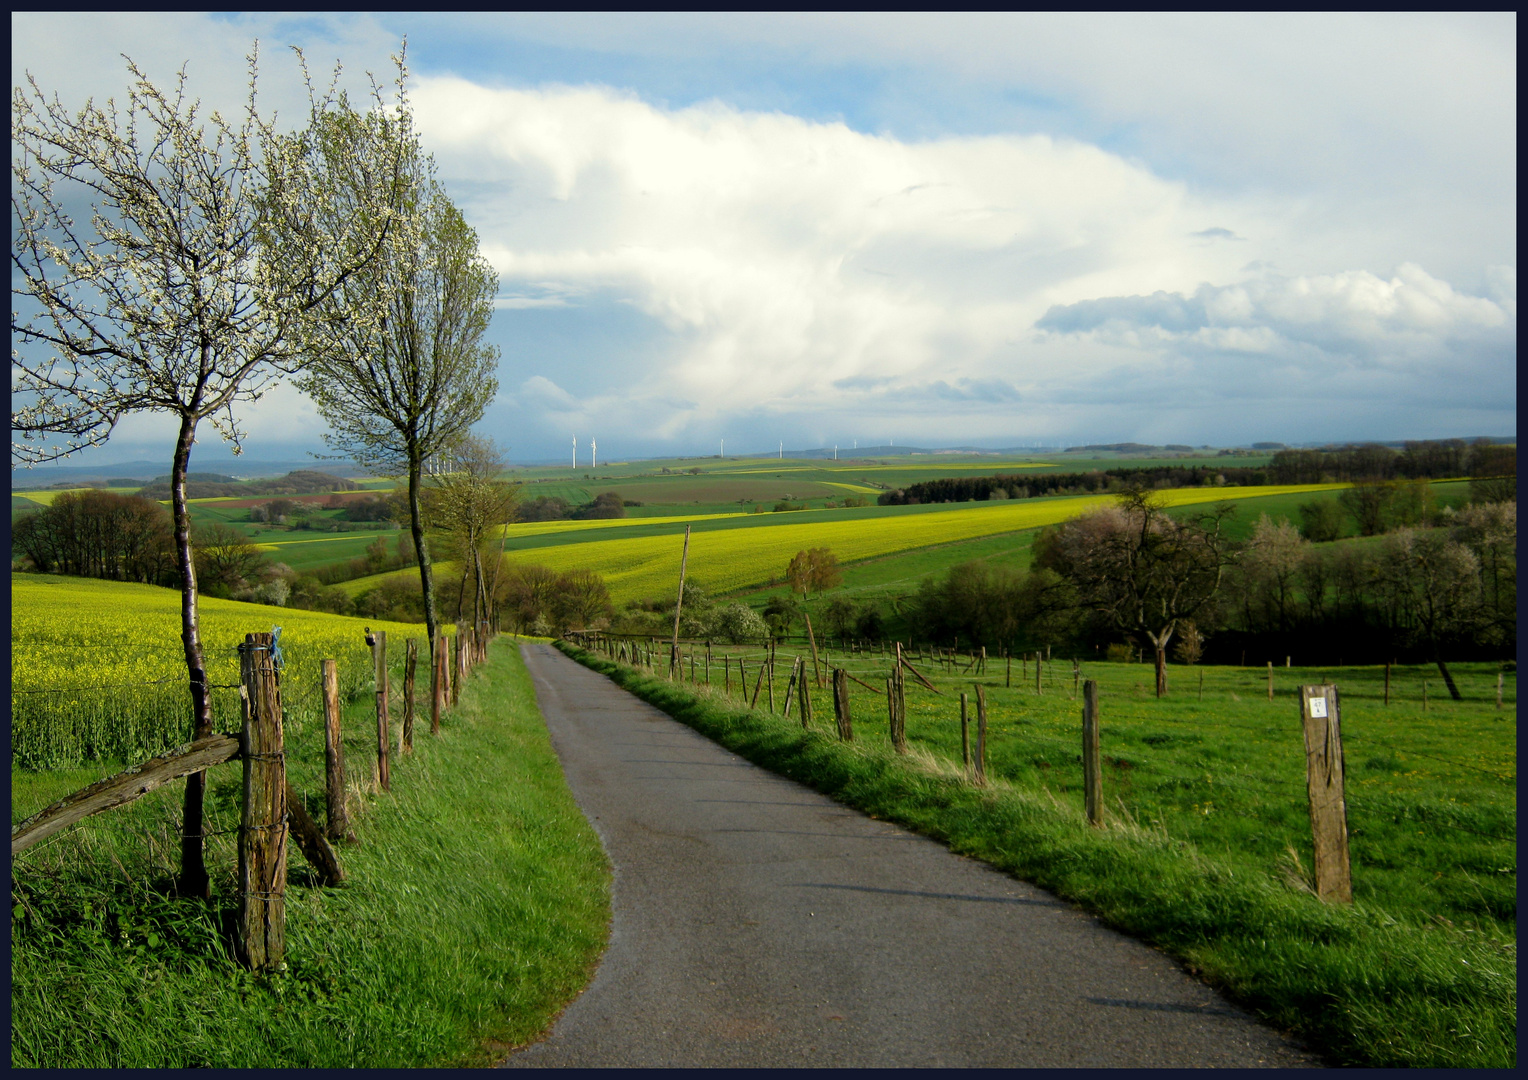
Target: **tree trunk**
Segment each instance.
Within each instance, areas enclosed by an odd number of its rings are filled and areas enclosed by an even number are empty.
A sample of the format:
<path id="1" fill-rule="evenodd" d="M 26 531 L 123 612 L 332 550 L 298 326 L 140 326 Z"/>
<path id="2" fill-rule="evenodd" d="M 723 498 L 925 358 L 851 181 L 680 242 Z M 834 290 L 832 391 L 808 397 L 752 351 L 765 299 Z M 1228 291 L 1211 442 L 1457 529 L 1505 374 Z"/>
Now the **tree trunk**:
<path id="1" fill-rule="evenodd" d="M 194 721 L 193 740 L 205 739 L 212 734 L 211 705 L 198 622 L 197 590 L 186 487 L 186 475 L 197 424 L 195 418 L 183 416 L 174 453 L 171 478 L 172 508 L 177 559 L 181 575 L 182 645 L 187 666 Z M 198 772 L 187 776 L 184 800 L 179 891 L 183 894 L 210 898 L 209 882 L 205 867 L 203 848 L 203 810 L 207 773 Z"/>
<path id="2" fill-rule="evenodd" d="M 421 483 L 421 462 L 416 450 L 411 447 L 409 457 L 409 490 L 410 526 L 421 577 L 423 597 L 428 635 L 432 648 L 439 632 L 432 567 L 424 532 L 420 497 Z"/>
<path id="3" fill-rule="evenodd" d="M 1166 649 L 1174 630 L 1170 627 L 1158 635 L 1153 634 L 1148 631 L 1145 635 L 1153 646 L 1155 671 L 1156 695 L 1159 699 L 1168 693 L 1166 661 Z"/>
<path id="4" fill-rule="evenodd" d="M 1435 662 L 1453 701 L 1461 701 L 1462 697 L 1441 654 L 1440 650 L 1435 649 Z"/>
<path id="5" fill-rule="evenodd" d="M 483 621 L 486 604 L 487 587 L 481 551 L 478 545 L 474 543 L 473 550 L 473 561 L 476 579 L 476 589 L 474 607 L 474 626 L 478 625 Z"/>

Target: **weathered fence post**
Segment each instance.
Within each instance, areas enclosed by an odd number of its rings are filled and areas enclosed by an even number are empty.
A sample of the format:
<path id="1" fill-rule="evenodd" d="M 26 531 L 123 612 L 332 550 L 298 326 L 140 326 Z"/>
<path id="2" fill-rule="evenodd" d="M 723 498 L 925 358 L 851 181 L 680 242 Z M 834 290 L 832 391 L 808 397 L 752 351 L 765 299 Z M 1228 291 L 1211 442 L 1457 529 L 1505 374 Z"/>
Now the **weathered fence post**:
<path id="1" fill-rule="evenodd" d="M 802 725 L 804 729 L 808 727 L 812 719 L 812 707 L 804 661 L 801 666 L 801 672 L 797 683 Z"/>
<path id="2" fill-rule="evenodd" d="M 1496 686 L 1496 710 L 1500 711 L 1503 707 L 1503 692 L 1504 674 L 1499 671 Z"/>
<path id="3" fill-rule="evenodd" d="M 906 754 L 905 727 L 906 710 L 905 701 L 905 675 L 901 666 L 894 669 L 892 686 L 893 690 L 891 736 L 894 750 L 900 754 Z"/>
<path id="4" fill-rule="evenodd" d="M 1387 661 L 1384 666 L 1384 702 L 1385 706 L 1389 706 L 1390 700 L 1391 662 Z"/>
<path id="5" fill-rule="evenodd" d="M 985 760 L 986 756 L 986 738 L 987 728 L 984 689 L 981 685 L 977 683 L 976 688 L 977 712 L 977 728 L 976 749 L 974 766 L 975 782 L 978 786 L 986 786 Z"/>
<path id="6" fill-rule="evenodd" d="M 415 717 L 415 700 L 417 657 L 417 639 L 409 638 L 406 642 L 404 679 L 404 712 L 401 739 L 401 753 L 413 753 L 413 732 Z"/>
<path id="7" fill-rule="evenodd" d="M 1428 708 L 1428 681 L 1423 679 L 1422 684 L 1421 701 L 1422 711 L 1426 712 Z"/>
<path id="8" fill-rule="evenodd" d="M 380 790 L 390 790 L 389 747 L 389 690 L 386 657 L 386 633 L 378 631 L 367 635 L 367 644 L 372 647 L 376 693 L 377 751 L 376 782 Z"/>
<path id="9" fill-rule="evenodd" d="M 1340 727 L 1340 707 L 1336 685 L 1325 684 L 1300 687 L 1301 714 L 1307 758 L 1307 777 L 1317 895 L 1324 900 L 1351 903 L 1352 898 L 1344 789 L 1344 769 Z"/>
<path id="10" fill-rule="evenodd" d="M 1099 749 L 1097 682 L 1090 679 L 1083 684 L 1083 731 L 1082 746 L 1085 804 L 1088 820 L 1091 826 L 1102 826 L 1104 812 L 1101 788 L 1101 765 Z"/>
<path id="11" fill-rule="evenodd" d="M 686 573 L 688 548 L 690 540 L 690 525 L 686 525 L 676 604 L 669 676 L 672 680 L 675 674 L 674 669 L 678 652 L 678 646 L 683 595 Z"/>
<path id="12" fill-rule="evenodd" d="M 1012 683 L 1011 676 L 1011 661 L 1012 659 L 1010 650 L 1004 649 L 1006 665 L 1005 678 L 1005 688 L 1011 688 Z"/>
<path id="13" fill-rule="evenodd" d="M 447 646 L 445 635 L 437 630 L 437 636 L 432 645 L 432 685 L 431 730 L 432 735 L 438 735 L 440 731 L 441 712 L 445 708 L 447 668 L 446 660 Z"/>
<path id="14" fill-rule="evenodd" d="M 456 706 L 459 702 L 462 685 L 466 678 L 467 670 L 463 625 L 458 622 L 454 645 L 455 665 L 452 673 L 451 688 L 451 706 Z"/>
<path id="15" fill-rule="evenodd" d="M 1273 665 L 1270 659 L 1267 663 L 1267 698 L 1270 702 L 1274 700 L 1273 677 Z"/>
<path id="16" fill-rule="evenodd" d="M 1037 650 L 1034 655 L 1034 659 L 1036 671 L 1035 676 L 1035 691 L 1037 696 L 1042 694 L 1042 681 L 1041 655 Z"/>
<path id="17" fill-rule="evenodd" d="M 960 702 L 961 747 L 963 767 L 969 777 L 971 758 L 968 731 L 968 697 L 967 693 L 960 693 Z"/>
<path id="18" fill-rule="evenodd" d="M 812 655 L 814 674 L 813 678 L 817 685 L 822 686 L 821 671 L 818 658 L 818 652 L 812 627 L 809 616 L 803 612 L 803 616 L 805 623 Z"/>
<path id="19" fill-rule="evenodd" d="M 239 901 L 237 946 L 242 960 L 254 972 L 277 970 L 283 962 L 285 938 L 284 897 L 286 882 L 287 796 L 279 680 L 273 654 L 272 634 L 249 634 L 240 648 L 243 763 L 243 809 L 239 839 Z"/>
<path id="20" fill-rule="evenodd" d="M 332 659 L 324 659 L 321 664 L 322 678 L 322 693 L 325 717 L 325 746 L 327 813 L 327 830 L 330 840 L 340 840 L 348 838 L 350 832 L 347 815 L 337 671 L 337 662 Z"/>
<path id="21" fill-rule="evenodd" d="M 783 708 L 781 714 L 782 718 L 788 718 L 793 699 L 794 688 L 797 680 L 797 674 L 801 664 L 801 660 L 798 656 L 794 661 L 785 691 Z"/>
<path id="22" fill-rule="evenodd" d="M 840 739 L 844 741 L 853 741 L 852 724 L 849 695 L 848 674 L 844 668 L 836 668 L 833 674 L 834 704 L 836 721 Z"/>

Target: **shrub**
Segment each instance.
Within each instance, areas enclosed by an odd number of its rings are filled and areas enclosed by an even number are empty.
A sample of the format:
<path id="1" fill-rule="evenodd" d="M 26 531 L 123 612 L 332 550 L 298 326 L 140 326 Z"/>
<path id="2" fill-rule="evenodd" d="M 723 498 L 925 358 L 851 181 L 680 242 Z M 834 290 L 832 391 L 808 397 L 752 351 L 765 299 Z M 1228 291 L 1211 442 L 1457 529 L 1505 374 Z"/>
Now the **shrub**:
<path id="1" fill-rule="evenodd" d="M 762 617 L 743 603 L 733 603 L 717 610 L 715 619 L 714 636 L 735 644 L 764 643 L 769 639 L 769 628 Z"/>

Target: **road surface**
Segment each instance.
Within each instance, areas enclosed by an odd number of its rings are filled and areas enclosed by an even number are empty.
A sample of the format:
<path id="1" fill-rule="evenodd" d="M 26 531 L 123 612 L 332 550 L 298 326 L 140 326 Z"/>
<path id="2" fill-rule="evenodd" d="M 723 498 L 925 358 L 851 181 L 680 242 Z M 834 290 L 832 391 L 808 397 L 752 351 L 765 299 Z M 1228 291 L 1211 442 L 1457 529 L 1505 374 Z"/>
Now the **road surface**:
<path id="1" fill-rule="evenodd" d="M 571 790 L 598 832 L 614 865 L 612 938 L 595 977 L 543 1041 L 509 1055 L 505 1067 L 1075 1066 L 1313 1066 L 1320 1062 L 1189 976 L 1170 958 L 1097 922 L 1049 894 L 898 827 L 868 817 L 741 759 L 545 644 L 521 646 Z"/>

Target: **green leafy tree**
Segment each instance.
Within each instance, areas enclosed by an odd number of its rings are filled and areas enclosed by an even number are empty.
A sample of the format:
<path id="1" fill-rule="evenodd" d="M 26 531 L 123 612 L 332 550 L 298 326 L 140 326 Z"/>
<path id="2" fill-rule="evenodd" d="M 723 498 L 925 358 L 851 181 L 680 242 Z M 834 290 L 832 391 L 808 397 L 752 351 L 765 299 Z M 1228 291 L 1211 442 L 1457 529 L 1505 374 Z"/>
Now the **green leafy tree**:
<path id="1" fill-rule="evenodd" d="M 377 473 L 407 477 L 409 519 L 421 581 L 428 633 L 432 642 L 439 633 L 435 586 L 422 500 L 427 461 L 444 472 L 450 452 L 457 448 L 497 393 L 497 348 L 484 342 L 499 278 L 478 250 L 478 238 L 436 180 L 433 160 L 421 150 L 408 102 L 401 89 L 398 108 L 361 115 L 348 112 L 324 118 L 309 131 L 314 155 L 327 163 L 329 184 L 346 198 L 332 213 L 384 203 L 391 226 L 376 260 L 341 284 L 319 308 L 322 317 L 305 324 L 305 368 L 299 382 L 329 424 L 328 445 Z M 353 167 L 354 160 L 397 159 L 394 171 Z M 356 146 L 376 149 L 360 155 L 349 152 Z"/>
<path id="2" fill-rule="evenodd" d="M 787 565 L 786 576 L 793 590 L 807 596 L 814 591 L 819 593 L 836 586 L 842 582 L 842 574 L 835 555 L 828 548 L 815 548 L 798 552 Z"/>

